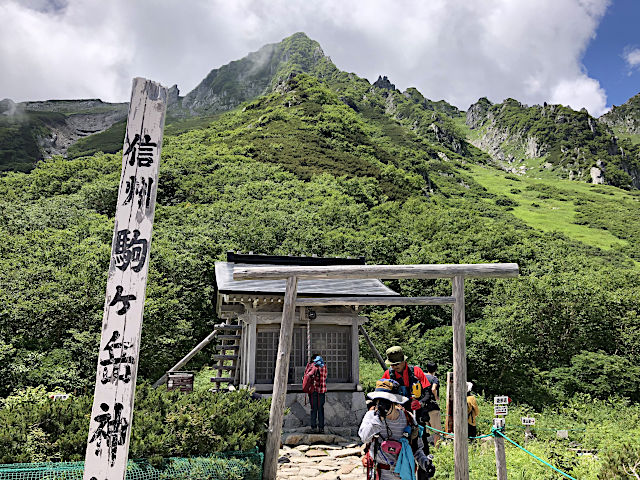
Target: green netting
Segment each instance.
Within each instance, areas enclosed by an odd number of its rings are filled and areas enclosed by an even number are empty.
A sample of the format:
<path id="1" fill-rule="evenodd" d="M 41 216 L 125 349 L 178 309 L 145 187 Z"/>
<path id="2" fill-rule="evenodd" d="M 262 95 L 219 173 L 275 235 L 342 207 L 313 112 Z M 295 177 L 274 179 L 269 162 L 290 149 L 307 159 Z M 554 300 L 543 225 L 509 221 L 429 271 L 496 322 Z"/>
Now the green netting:
<path id="1" fill-rule="evenodd" d="M 263 454 L 256 450 L 246 452 L 231 452 L 219 453 L 204 457 L 182 458 L 172 458 L 166 459 L 161 467 L 155 467 L 146 460 L 129 460 L 125 480 L 261 480 L 262 474 Z M 42 462 L 40 463 L 28 463 L 0 465 L 0 480 L 83 480 L 84 462 Z"/>

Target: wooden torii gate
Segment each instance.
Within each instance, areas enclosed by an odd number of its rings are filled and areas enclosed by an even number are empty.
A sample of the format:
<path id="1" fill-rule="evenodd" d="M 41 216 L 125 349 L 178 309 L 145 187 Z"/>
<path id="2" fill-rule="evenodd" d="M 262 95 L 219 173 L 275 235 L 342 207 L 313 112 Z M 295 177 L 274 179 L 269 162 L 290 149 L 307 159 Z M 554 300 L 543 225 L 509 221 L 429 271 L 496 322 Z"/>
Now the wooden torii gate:
<path id="1" fill-rule="evenodd" d="M 515 277 L 519 275 L 519 266 L 514 263 L 488 263 L 480 264 L 399 265 L 292 266 L 235 268 L 234 280 L 286 279 L 286 288 L 274 378 L 274 384 L 266 446 L 263 480 L 275 480 L 277 471 L 277 461 L 282 431 L 295 312 L 297 306 L 341 305 L 437 305 L 452 304 L 454 390 L 454 455 L 456 480 L 469 480 L 468 455 L 468 431 L 466 397 L 467 366 L 466 361 L 464 278 L 498 278 Z M 301 279 L 425 279 L 452 278 L 452 295 L 447 297 L 373 297 L 297 298 L 297 281 Z"/>

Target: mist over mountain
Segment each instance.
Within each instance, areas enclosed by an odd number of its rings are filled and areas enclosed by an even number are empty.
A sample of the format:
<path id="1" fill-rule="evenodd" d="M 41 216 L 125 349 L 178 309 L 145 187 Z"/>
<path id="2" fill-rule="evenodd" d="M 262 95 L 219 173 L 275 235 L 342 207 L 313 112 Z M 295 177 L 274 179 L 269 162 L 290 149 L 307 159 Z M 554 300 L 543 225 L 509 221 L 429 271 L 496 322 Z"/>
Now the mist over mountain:
<path id="1" fill-rule="evenodd" d="M 269 44 L 241 59 L 212 70 L 195 89 L 181 97 L 175 84 L 171 89 L 167 123 L 183 119 L 215 115 L 277 90 L 288 78 L 303 73 L 318 79 L 335 91 L 346 104 L 366 115 L 384 106 L 382 113 L 435 145 L 481 162 L 487 159 L 504 169 L 516 174 L 554 173 L 557 177 L 634 188 L 640 187 L 638 138 L 640 138 L 640 110 L 637 96 L 597 120 L 585 111 L 577 112 L 561 105 L 527 106 L 511 99 L 492 106 L 482 99 L 465 113 L 443 100 L 431 101 L 413 87 L 400 93 L 386 76 L 381 76 L 372 84 L 366 80 L 338 70 L 317 42 L 299 32 L 275 44 Z M 30 170 L 38 160 L 60 154 L 72 158 L 97 151 L 116 152 L 121 148 L 127 104 L 110 104 L 95 100 L 32 102 L 14 103 L 7 99 L 0 104 L 0 170 Z M 372 97 L 379 101 L 375 109 L 372 105 Z"/>

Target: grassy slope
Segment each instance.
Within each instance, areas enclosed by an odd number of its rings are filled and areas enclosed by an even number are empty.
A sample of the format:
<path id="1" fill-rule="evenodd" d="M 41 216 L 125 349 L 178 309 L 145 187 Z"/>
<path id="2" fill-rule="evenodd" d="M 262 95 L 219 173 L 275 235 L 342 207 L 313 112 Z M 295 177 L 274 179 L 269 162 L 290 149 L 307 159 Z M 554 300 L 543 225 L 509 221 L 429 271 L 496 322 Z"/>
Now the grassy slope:
<path id="1" fill-rule="evenodd" d="M 601 205 L 605 210 L 608 204 L 615 203 L 631 210 L 638 208 L 638 197 L 616 187 L 595 185 L 565 180 L 510 176 L 492 167 L 470 166 L 475 180 L 492 193 L 502 195 L 517 203 L 513 208 L 512 213 L 532 227 L 544 231 L 555 231 L 560 232 L 575 240 L 607 250 L 613 248 L 627 245 L 628 241 L 617 236 L 605 229 L 592 227 L 575 223 L 579 206 L 575 204 L 577 199 L 586 199 Z M 551 194 L 545 192 L 550 186 L 553 190 Z"/>

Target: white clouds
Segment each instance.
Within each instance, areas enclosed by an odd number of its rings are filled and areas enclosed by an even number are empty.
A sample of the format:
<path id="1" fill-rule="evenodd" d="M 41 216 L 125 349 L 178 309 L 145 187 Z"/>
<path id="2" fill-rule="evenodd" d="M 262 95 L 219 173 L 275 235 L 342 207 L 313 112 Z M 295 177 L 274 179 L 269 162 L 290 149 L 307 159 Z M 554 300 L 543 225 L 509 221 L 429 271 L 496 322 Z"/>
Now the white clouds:
<path id="1" fill-rule="evenodd" d="M 623 57 L 629 69 L 629 74 L 631 76 L 632 70 L 640 68 L 640 48 L 634 48 L 629 46 L 624 49 Z"/>
<path id="2" fill-rule="evenodd" d="M 496 102 L 511 96 L 525 103 L 560 102 L 598 114 L 603 112 L 607 97 L 597 81 L 586 76 L 580 60 L 610 0 L 531 0 L 527 2 L 508 0 L 405 0 L 400 2 L 343 0 L 312 2 L 301 0 L 259 0 L 171 2 L 167 0 L 129 2 L 125 0 L 69 0 L 65 8 L 51 15 L 23 7 L 12 1 L 0 1 L 0 70 L 9 74 L 0 75 L 0 98 L 10 97 L 16 100 L 91 96 L 113 101 L 126 100 L 133 76 L 145 76 L 169 85 L 177 82 L 183 94 L 189 92 L 210 70 L 300 30 L 319 42 L 340 69 L 356 72 L 372 81 L 383 73 L 400 89 L 415 85 L 425 96 L 437 100 L 443 98 L 464 109 L 483 95 Z M 48 4 L 44 0 L 31 3 Z"/>
<path id="3" fill-rule="evenodd" d="M 580 77 L 561 81 L 556 85 L 551 93 L 550 102 L 566 105 L 578 110 L 584 107 L 592 114 L 598 116 L 608 111 L 606 104 L 606 94 L 597 81 L 584 75 Z"/>

